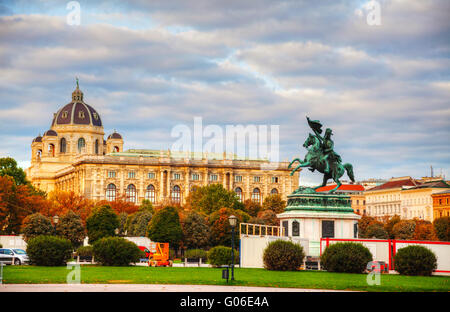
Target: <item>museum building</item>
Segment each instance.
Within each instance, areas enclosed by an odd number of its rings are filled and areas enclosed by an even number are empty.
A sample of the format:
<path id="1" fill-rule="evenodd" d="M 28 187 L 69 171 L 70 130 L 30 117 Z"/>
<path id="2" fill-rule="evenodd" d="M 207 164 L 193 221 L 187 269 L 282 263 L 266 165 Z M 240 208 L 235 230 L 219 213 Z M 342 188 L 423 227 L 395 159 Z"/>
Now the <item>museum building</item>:
<path id="1" fill-rule="evenodd" d="M 291 176 L 288 162 L 273 163 L 267 160 L 253 159 L 239 159 L 235 154 L 195 153 L 172 152 L 168 150 L 123 150 L 124 142 L 122 135 L 114 131 L 106 139 L 101 118 L 96 110 L 84 102 L 84 96 L 77 83 L 77 88 L 72 94 L 72 101 L 61 108 L 54 114 L 50 129 L 34 139 L 31 145 L 31 165 L 26 171 L 27 177 L 33 185 L 48 193 L 54 190 L 73 191 L 90 199 L 113 201 L 120 198 L 138 204 L 145 198 L 156 204 L 167 203 L 184 204 L 189 192 L 196 187 L 220 183 L 228 190 L 234 190 L 241 201 L 249 199 L 261 203 L 269 194 L 280 194 L 284 200 L 299 186 L 299 172 Z"/>

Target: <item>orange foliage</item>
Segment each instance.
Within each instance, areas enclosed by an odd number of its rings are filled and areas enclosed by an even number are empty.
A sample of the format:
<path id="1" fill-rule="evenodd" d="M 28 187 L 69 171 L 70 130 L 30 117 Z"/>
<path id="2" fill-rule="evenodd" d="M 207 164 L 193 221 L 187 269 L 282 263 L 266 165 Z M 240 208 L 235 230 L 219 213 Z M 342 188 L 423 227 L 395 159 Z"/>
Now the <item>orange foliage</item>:
<path id="1" fill-rule="evenodd" d="M 80 195 L 72 191 L 54 191 L 49 194 L 49 200 L 51 204 L 49 208 L 40 210 L 41 214 L 51 217 L 55 215 L 61 216 L 66 214 L 67 212 L 72 211 L 80 216 L 83 222 L 84 223 L 87 218 L 90 214 L 93 207 L 93 202 L 82 195 Z"/>
<path id="2" fill-rule="evenodd" d="M 108 205 L 118 214 L 122 213 L 124 212 L 128 214 L 132 214 L 136 212 L 139 208 L 139 206 L 125 200 L 125 197 L 121 197 L 114 200 L 116 201 L 111 201 L 103 200 L 96 203 L 96 206 Z"/>

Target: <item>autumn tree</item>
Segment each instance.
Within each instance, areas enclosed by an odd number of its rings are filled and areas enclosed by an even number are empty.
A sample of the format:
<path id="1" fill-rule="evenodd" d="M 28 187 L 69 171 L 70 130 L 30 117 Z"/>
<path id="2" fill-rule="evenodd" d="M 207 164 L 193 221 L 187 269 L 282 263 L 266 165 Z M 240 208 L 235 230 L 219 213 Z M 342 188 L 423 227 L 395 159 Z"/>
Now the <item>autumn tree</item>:
<path id="1" fill-rule="evenodd" d="M 234 209 L 242 207 L 237 196 L 233 191 L 229 191 L 224 188 L 221 184 L 211 184 L 211 185 L 200 187 L 193 190 L 189 195 L 187 199 L 187 205 L 186 205 L 189 210 L 196 210 L 200 211 L 205 214 L 208 215 L 222 208 L 230 208 Z"/>
<path id="2" fill-rule="evenodd" d="M 208 221 L 210 228 L 210 241 L 212 246 L 216 246 L 220 245 L 227 246 L 231 246 L 231 227 L 229 223 L 229 216 L 233 215 L 237 217 L 238 221 L 235 230 L 235 246 L 237 246 L 239 241 L 239 229 L 240 223 L 245 223 L 250 220 L 251 216 L 245 212 L 241 210 L 237 210 L 228 208 L 222 208 L 217 211 L 213 213 L 208 217 Z"/>
<path id="3" fill-rule="evenodd" d="M 67 214 L 70 211 L 80 216 L 81 220 L 85 223 L 87 218 L 91 213 L 94 203 L 82 195 L 76 193 L 72 191 L 63 191 L 57 190 L 49 193 L 49 200 L 51 203 L 50 209 L 46 211 L 42 209 L 41 213 L 50 217 L 57 215 L 59 216 Z"/>
<path id="4" fill-rule="evenodd" d="M 135 213 L 139 208 L 139 206 L 134 204 L 133 202 L 127 201 L 125 197 L 123 196 L 122 196 L 113 201 L 109 201 L 103 200 L 97 203 L 98 206 L 107 205 L 111 207 L 118 215 L 121 213 L 125 212 L 129 215 Z"/>
<path id="5" fill-rule="evenodd" d="M 184 245 L 188 248 L 194 249 L 207 247 L 209 242 L 209 227 L 206 221 L 206 216 L 200 213 L 195 211 L 190 211 L 186 216 L 183 221 L 182 225 L 184 236 Z"/>
<path id="6" fill-rule="evenodd" d="M 432 223 L 428 221 L 415 219 L 415 228 L 414 233 L 412 238 L 415 240 L 434 240 L 435 236 L 435 235 Z"/>
<path id="7" fill-rule="evenodd" d="M 368 238 L 387 239 L 389 238 L 389 236 L 382 222 L 371 222 L 373 223 L 369 224 L 365 231 L 365 237 Z"/>
<path id="8" fill-rule="evenodd" d="M 433 227 L 437 237 L 440 241 L 450 241 L 450 218 L 449 216 L 446 216 L 435 219 L 433 222 Z"/>
<path id="9" fill-rule="evenodd" d="M 279 220 L 276 215 L 276 214 L 273 210 L 269 209 L 261 211 L 260 211 L 257 216 L 258 217 L 253 217 L 249 222 L 251 223 L 267 225 L 272 226 L 278 226 L 279 224 Z"/>
<path id="10" fill-rule="evenodd" d="M 280 194 L 271 194 L 264 199 L 262 206 L 262 210 L 267 210 L 269 209 L 273 211 L 277 214 L 282 213 L 286 207 L 286 201 L 283 200 Z"/>
<path id="11" fill-rule="evenodd" d="M 248 199 L 244 201 L 244 208 L 243 210 L 248 214 L 253 217 L 256 217 L 257 215 L 262 209 L 261 205 L 257 202 L 254 201 L 250 199 Z"/>
<path id="12" fill-rule="evenodd" d="M 402 220 L 394 225 L 392 231 L 396 239 L 400 239 L 405 240 L 412 239 L 413 235 L 414 235 L 415 227 L 416 223 L 412 220 Z"/>
<path id="13" fill-rule="evenodd" d="M 395 225 L 396 224 L 401 221 L 401 220 L 400 216 L 396 215 L 395 215 L 385 220 L 384 227 L 390 239 L 394 239 L 395 237 L 394 233 L 393 232 L 393 228 Z"/>
<path id="14" fill-rule="evenodd" d="M 367 228 L 373 223 L 379 222 L 374 218 L 369 216 L 362 216 L 358 223 L 359 236 L 362 238 L 366 238 L 368 237 L 366 231 L 367 233 Z"/>

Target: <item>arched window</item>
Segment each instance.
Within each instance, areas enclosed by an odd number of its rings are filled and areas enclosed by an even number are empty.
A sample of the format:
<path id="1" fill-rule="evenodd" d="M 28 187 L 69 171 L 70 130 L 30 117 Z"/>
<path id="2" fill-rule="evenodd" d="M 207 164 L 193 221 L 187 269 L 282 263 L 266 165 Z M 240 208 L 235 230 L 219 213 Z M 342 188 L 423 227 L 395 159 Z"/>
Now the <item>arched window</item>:
<path id="1" fill-rule="evenodd" d="M 106 195 L 106 197 L 108 201 L 115 201 L 116 197 L 116 186 L 112 183 L 107 186 Z"/>
<path id="2" fill-rule="evenodd" d="M 48 151 L 50 156 L 54 157 L 55 155 L 55 148 L 54 144 L 49 144 L 48 147 Z"/>
<path id="3" fill-rule="evenodd" d="M 78 152 L 80 153 L 84 152 L 85 146 L 86 145 L 85 142 L 84 138 L 79 138 L 78 143 Z"/>
<path id="4" fill-rule="evenodd" d="M 99 145 L 98 138 L 95 142 L 94 151 L 95 149 L 95 154 L 98 155 L 99 153 Z"/>
<path id="5" fill-rule="evenodd" d="M 278 190 L 275 188 L 271 190 L 271 194 L 278 194 Z"/>
<path id="6" fill-rule="evenodd" d="M 114 145 L 113 152 L 119 152 L 119 147 L 115 146 Z"/>
<path id="7" fill-rule="evenodd" d="M 181 190 L 179 186 L 177 185 L 175 185 L 172 190 L 171 198 L 173 203 L 180 203 L 181 201 Z"/>
<path id="8" fill-rule="evenodd" d="M 136 188 L 133 184 L 129 184 L 126 190 L 126 201 L 134 203 L 136 203 Z"/>
<path id="9" fill-rule="evenodd" d="M 65 138 L 61 138 L 60 143 L 60 153 L 66 153 L 66 140 Z"/>
<path id="10" fill-rule="evenodd" d="M 239 202 L 242 202 L 243 201 L 242 190 L 240 187 L 236 187 L 238 188 L 235 188 L 235 192 L 239 199 Z"/>
<path id="11" fill-rule="evenodd" d="M 260 203 L 261 199 L 261 194 L 259 188 L 255 188 L 252 193 L 252 200 L 253 202 Z"/>
<path id="12" fill-rule="evenodd" d="M 151 201 L 152 204 L 156 203 L 156 198 L 155 189 L 153 185 L 148 185 L 145 195 L 145 199 Z"/>

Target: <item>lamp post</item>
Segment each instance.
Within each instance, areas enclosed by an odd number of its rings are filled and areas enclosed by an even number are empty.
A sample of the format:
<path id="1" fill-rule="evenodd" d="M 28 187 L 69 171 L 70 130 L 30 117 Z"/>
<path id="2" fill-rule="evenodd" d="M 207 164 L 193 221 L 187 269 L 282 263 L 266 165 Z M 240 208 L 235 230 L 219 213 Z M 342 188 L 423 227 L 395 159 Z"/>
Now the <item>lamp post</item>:
<path id="1" fill-rule="evenodd" d="M 58 221 L 59 223 L 59 219 L 58 215 L 54 215 L 56 216 L 53 216 L 53 220 L 55 233 L 56 233 L 56 228 Z"/>
<path id="2" fill-rule="evenodd" d="M 117 227 L 115 230 L 115 234 L 118 235 L 119 233 L 119 229 Z"/>
<path id="3" fill-rule="evenodd" d="M 231 269 L 232 267 L 231 280 L 234 280 L 234 232 L 237 221 L 237 217 L 233 215 L 232 215 L 230 216 L 229 217 L 229 222 L 231 226 L 232 230 L 232 240 L 231 244 L 232 250 L 231 249 L 232 264 Z"/>

